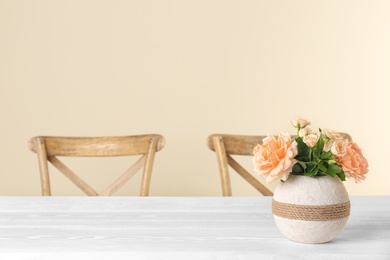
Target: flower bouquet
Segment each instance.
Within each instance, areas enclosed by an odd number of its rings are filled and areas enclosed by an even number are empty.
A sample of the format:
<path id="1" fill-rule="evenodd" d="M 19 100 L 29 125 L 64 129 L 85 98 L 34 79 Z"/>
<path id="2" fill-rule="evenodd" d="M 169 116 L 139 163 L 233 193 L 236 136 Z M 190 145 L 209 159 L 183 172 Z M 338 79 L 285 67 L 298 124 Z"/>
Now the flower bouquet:
<path id="1" fill-rule="evenodd" d="M 355 182 L 359 182 L 365 179 L 365 176 L 368 171 L 368 163 L 357 144 L 344 137 L 339 133 L 333 130 L 327 129 L 323 131 L 315 132 L 308 128 L 310 122 L 301 118 L 297 118 L 289 121 L 297 130 L 297 136 L 293 139 L 288 132 L 281 132 L 278 138 L 270 134 L 262 140 L 262 144 L 258 144 L 254 149 L 253 154 L 253 158 L 254 170 L 265 177 L 267 184 L 279 178 L 285 182 L 290 174 L 309 176 L 322 176 L 327 175 L 333 177 L 337 176 L 340 180 L 345 181 L 346 177 L 355 179 Z"/>

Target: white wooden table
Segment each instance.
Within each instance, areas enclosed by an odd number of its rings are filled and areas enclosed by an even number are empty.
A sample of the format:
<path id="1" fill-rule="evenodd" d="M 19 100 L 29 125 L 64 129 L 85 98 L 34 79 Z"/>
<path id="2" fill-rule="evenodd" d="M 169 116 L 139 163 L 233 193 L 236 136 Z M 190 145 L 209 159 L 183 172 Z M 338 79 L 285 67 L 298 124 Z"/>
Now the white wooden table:
<path id="1" fill-rule="evenodd" d="M 351 197 L 351 216 L 344 231 L 333 242 L 317 245 L 310 245 L 291 242 L 281 235 L 274 224 L 271 212 L 271 197 L 82 197 L 0 197 L 0 259 L 72 259 L 185 259 L 351 259 L 355 260 L 380 259 L 390 259 L 390 196 L 382 197 Z"/>

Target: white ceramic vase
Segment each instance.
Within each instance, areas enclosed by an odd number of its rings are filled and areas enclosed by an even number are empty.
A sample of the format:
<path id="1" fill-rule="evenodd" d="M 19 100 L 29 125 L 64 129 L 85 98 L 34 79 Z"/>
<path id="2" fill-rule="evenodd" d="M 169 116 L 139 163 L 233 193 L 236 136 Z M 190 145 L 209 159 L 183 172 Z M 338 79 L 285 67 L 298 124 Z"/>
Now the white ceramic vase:
<path id="1" fill-rule="evenodd" d="M 342 230 L 347 222 L 350 212 L 350 204 L 348 194 L 342 182 L 338 177 L 322 176 L 315 177 L 299 176 L 291 174 L 286 182 L 282 182 L 276 187 L 273 198 L 272 209 L 275 222 L 278 228 L 284 236 L 293 241 L 303 243 L 325 243 L 330 241 L 336 237 Z"/>

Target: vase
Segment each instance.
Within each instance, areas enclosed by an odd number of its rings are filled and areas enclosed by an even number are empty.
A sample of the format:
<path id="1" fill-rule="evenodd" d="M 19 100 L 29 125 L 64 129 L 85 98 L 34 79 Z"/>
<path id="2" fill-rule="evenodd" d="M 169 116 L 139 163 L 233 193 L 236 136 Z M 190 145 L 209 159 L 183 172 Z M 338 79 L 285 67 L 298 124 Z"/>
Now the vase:
<path id="1" fill-rule="evenodd" d="M 343 229 L 347 222 L 350 212 L 350 203 L 348 194 L 346 189 L 341 181 L 338 177 L 322 176 L 310 177 L 290 174 L 289 178 L 284 182 L 280 182 L 276 188 L 273 196 L 272 207 L 272 211 L 276 225 L 282 234 L 290 240 L 295 242 L 315 244 L 328 242 L 334 239 Z"/>

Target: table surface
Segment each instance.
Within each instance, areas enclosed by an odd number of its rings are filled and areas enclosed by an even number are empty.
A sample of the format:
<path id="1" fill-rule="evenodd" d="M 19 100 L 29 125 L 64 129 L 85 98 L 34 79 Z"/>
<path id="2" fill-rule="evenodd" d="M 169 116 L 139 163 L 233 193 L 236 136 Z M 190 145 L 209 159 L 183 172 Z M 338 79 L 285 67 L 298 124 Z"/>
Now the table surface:
<path id="1" fill-rule="evenodd" d="M 354 259 L 390 259 L 390 196 L 351 197 L 351 215 L 345 228 L 339 236 L 331 242 L 323 244 L 299 244 L 284 238 L 275 225 L 271 211 L 271 197 L 0 197 L 0 259 L 171 259 Z"/>

